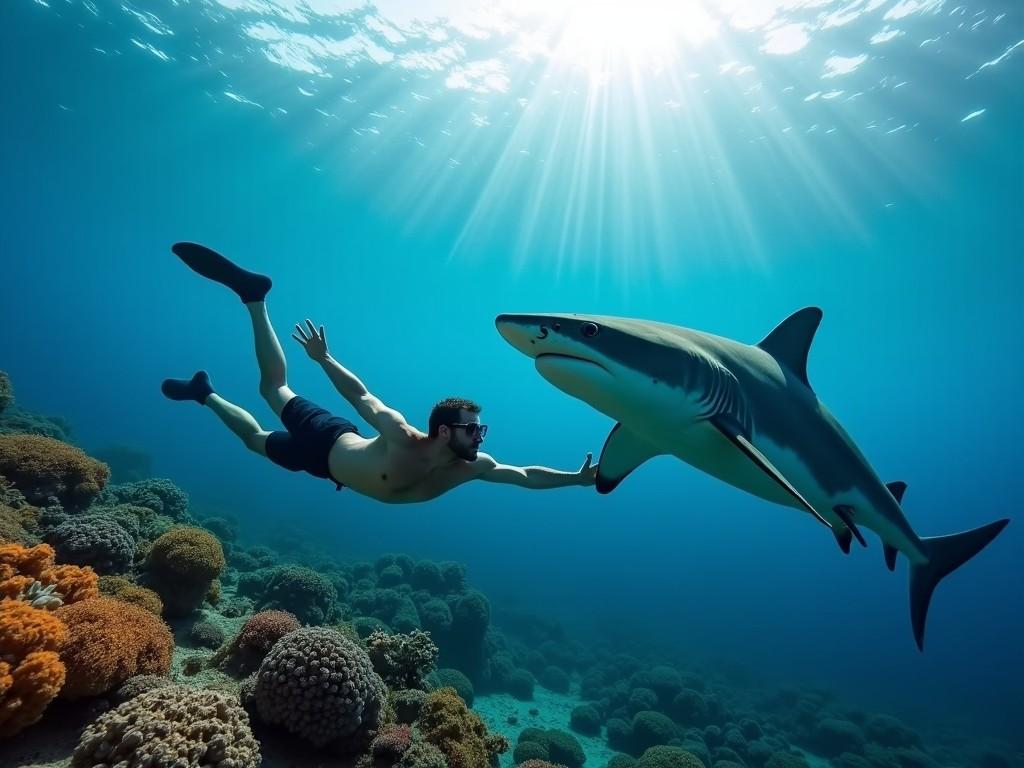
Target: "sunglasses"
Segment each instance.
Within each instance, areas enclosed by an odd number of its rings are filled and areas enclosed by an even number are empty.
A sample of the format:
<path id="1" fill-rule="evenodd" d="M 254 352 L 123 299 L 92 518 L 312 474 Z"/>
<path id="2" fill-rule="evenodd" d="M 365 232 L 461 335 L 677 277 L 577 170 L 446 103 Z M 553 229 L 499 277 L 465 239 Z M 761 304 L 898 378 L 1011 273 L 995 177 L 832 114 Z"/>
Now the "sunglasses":
<path id="1" fill-rule="evenodd" d="M 476 422 L 471 422 L 469 423 L 452 423 L 447 426 L 454 428 L 458 427 L 465 429 L 467 434 L 470 438 L 475 438 L 478 434 L 481 439 L 486 435 L 488 429 L 487 425 Z"/>

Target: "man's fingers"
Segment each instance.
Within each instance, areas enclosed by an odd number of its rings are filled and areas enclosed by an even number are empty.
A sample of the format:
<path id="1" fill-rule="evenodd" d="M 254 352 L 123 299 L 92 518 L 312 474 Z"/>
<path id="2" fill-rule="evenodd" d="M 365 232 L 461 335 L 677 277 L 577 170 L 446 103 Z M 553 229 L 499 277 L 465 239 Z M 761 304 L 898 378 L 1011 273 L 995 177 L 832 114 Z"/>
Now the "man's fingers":
<path id="1" fill-rule="evenodd" d="M 312 337 L 317 335 L 316 329 L 311 320 L 307 318 L 306 323 L 308 327 L 310 336 Z"/>
<path id="2" fill-rule="evenodd" d="M 326 346 L 326 340 L 325 329 L 323 325 L 320 325 L 319 330 L 320 339 L 323 341 Z"/>
<path id="3" fill-rule="evenodd" d="M 303 340 L 308 341 L 309 339 L 305 331 L 299 323 L 295 324 L 295 328 L 298 333 L 303 339 Z"/>
<path id="4" fill-rule="evenodd" d="M 306 342 L 305 339 L 301 338 L 297 335 L 294 332 L 291 336 L 304 347 L 306 346 Z"/>

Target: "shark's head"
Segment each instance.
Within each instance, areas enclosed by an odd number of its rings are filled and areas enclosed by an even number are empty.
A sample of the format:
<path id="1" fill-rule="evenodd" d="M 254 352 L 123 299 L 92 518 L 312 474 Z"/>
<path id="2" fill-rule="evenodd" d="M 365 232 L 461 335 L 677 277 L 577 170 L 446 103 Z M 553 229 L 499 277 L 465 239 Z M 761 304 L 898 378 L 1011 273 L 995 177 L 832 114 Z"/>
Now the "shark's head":
<path id="1" fill-rule="evenodd" d="M 662 325 L 624 318 L 570 314 L 502 314 L 495 319 L 497 329 L 512 346 L 533 359 L 539 374 L 560 389 L 620 422 L 636 415 L 629 412 L 641 403 L 650 406 L 672 403 L 676 413 L 681 413 L 678 405 L 689 397 L 683 386 L 687 361 L 691 356 L 685 353 L 687 341 Z"/>

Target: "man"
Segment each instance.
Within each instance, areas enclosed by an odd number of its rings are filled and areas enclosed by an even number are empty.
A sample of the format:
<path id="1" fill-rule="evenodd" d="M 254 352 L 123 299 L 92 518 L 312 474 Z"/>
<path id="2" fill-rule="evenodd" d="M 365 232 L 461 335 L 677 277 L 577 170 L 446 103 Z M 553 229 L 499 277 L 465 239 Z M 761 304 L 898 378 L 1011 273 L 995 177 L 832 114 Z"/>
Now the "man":
<path id="1" fill-rule="evenodd" d="M 334 415 L 292 392 L 287 383 L 285 355 L 269 320 L 265 299 L 273 282 L 266 276 L 246 271 L 214 251 L 196 243 L 176 243 L 171 250 L 194 271 L 234 290 L 245 305 L 251 317 L 260 375 L 260 393 L 288 431 L 265 431 L 251 414 L 214 393 L 208 374 L 200 370 L 190 379 L 166 379 L 162 385 L 163 394 L 172 400 L 193 400 L 211 409 L 251 450 L 292 471 L 305 471 L 383 502 L 404 503 L 430 500 L 468 481 L 478 479 L 536 489 L 594 485 L 597 468 L 589 452 L 579 472 L 564 472 L 538 466 L 517 467 L 501 464 L 479 449 L 488 429 L 480 421 L 480 407 L 469 400 L 449 398 L 433 406 L 426 434 L 409 424 L 402 415 L 369 392 L 363 383 L 329 354 L 324 326 L 317 328 L 307 319 L 305 328 L 296 324 L 293 337 L 326 373 L 339 392 L 379 434 L 365 438 L 351 421 Z"/>

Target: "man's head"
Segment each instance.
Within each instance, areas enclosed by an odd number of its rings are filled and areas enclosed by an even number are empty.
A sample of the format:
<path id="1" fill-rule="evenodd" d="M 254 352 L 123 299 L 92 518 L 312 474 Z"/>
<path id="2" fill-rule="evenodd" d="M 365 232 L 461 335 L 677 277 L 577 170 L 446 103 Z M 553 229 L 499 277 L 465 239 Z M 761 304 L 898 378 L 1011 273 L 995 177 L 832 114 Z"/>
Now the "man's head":
<path id="1" fill-rule="evenodd" d="M 480 406 L 469 400 L 458 398 L 447 398 L 434 405 L 429 418 L 428 437 L 442 440 L 457 457 L 469 461 L 476 459 L 479 446 L 486 433 L 486 426 L 480 423 Z"/>

